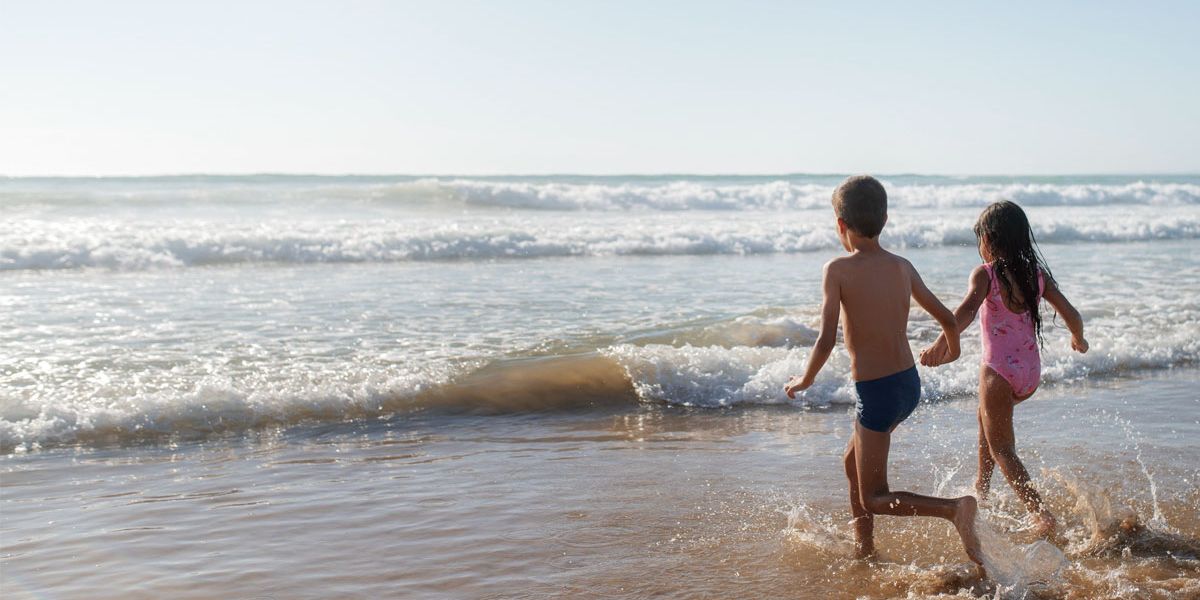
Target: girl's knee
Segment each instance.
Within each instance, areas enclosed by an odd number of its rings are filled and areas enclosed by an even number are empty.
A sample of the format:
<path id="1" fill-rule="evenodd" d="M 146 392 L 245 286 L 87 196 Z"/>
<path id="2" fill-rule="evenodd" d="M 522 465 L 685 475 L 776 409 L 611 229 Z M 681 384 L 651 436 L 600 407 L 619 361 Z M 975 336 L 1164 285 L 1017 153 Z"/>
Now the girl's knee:
<path id="1" fill-rule="evenodd" d="M 1016 453 L 1015 448 L 1011 447 L 1005 448 L 998 448 L 992 447 L 991 452 L 992 458 L 995 463 L 1003 469 L 1007 471 L 1011 467 L 1017 467 L 1022 465 L 1019 458 Z"/>

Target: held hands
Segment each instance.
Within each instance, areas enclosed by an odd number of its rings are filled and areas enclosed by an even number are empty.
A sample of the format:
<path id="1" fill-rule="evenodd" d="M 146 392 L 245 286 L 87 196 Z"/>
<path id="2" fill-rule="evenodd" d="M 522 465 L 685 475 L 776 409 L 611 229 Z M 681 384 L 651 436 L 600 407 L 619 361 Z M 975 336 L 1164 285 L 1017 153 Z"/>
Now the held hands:
<path id="1" fill-rule="evenodd" d="M 920 353 L 919 360 L 922 365 L 929 367 L 935 367 L 952 362 L 958 358 L 960 354 L 951 352 L 948 344 L 945 339 L 944 335 L 940 335 L 934 343 Z"/>
<path id="2" fill-rule="evenodd" d="M 1089 345 L 1085 338 L 1081 336 L 1072 336 L 1070 344 L 1072 349 L 1080 353 L 1087 353 L 1089 349 Z"/>
<path id="3" fill-rule="evenodd" d="M 795 376 L 791 376 L 784 389 L 787 396 L 791 399 L 795 399 L 795 393 L 799 391 L 803 391 L 809 388 L 813 384 L 813 380 L 799 378 Z"/>

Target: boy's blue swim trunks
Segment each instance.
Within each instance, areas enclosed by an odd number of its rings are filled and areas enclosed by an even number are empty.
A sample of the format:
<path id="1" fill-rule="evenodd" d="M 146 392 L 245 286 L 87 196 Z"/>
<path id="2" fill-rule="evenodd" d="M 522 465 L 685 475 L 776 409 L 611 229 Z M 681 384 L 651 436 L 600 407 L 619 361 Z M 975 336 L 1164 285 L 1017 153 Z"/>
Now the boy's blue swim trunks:
<path id="1" fill-rule="evenodd" d="M 920 379 L 915 365 L 909 369 L 881 378 L 855 383 L 858 399 L 856 406 L 857 421 L 864 427 L 874 431 L 887 433 L 913 413 L 919 401 L 921 392 Z"/>

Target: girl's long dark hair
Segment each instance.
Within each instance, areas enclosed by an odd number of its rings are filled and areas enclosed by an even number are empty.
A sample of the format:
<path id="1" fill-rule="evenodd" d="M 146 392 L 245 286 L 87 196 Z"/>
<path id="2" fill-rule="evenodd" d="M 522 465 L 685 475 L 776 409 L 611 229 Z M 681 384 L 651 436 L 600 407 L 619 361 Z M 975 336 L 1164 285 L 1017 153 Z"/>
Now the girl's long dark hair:
<path id="1" fill-rule="evenodd" d="M 1014 300 L 1013 286 L 1017 288 L 1034 324 L 1038 341 L 1042 341 L 1042 320 L 1039 312 L 1038 273 L 1040 269 L 1047 283 L 1052 282 L 1052 276 L 1039 249 L 1024 211 L 1016 204 L 1010 201 L 999 201 L 984 209 L 974 227 L 974 233 L 981 243 L 986 243 L 987 248 L 994 260 L 993 271 L 1006 297 Z"/>

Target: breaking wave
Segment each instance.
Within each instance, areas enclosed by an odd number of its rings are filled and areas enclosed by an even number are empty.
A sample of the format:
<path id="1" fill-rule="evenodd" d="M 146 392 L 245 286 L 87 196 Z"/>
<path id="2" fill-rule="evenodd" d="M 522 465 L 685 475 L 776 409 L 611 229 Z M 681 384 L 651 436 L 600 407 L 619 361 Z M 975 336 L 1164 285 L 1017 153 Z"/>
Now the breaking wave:
<path id="1" fill-rule="evenodd" d="M 847 355 L 839 346 L 813 387 L 791 401 L 781 390 L 790 375 L 802 373 L 816 332 L 802 318 L 748 315 L 719 323 L 676 328 L 658 335 L 573 354 L 505 359 L 407 371 L 360 365 L 291 365 L 277 373 L 257 373 L 238 378 L 206 377 L 188 387 L 138 388 L 138 381 L 104 381 L 99 387 L 17 397 L 16 390 L 0 391 L 0 451 L 10 452 L 71 443 L 99 443 L 198 436 L 315 421 L 340 421 L 416 411 L 483 414 L 558 411 L 643 403 L 719 408 L 741 405 L 786 405 L 811 408 L 843 408 L 855 404 Z M 1044 385 L 1196 364 L 1200 359 L 1199 316 L 1194 308 L 1177 311 L 1180 325 L 1149 335 L 1119 318 L 1096 318 L 1089 322 L 1092 349 L 1086 356 L 1069 352 L 1063 330 L 1051 329 L 1044 358 Z M 925 399 L 971 394 L 977 384 L 977 370 L 965 366 L 979 363 L 977 328 L 964 334 L 963 355 L 953 367 L 920 370 Z M 938 333 L 930 321 L 914 321 L 910 336 L 915 350 Z"/>
<path id="2" fill-rule="evenodd" d="M 783 219 L 739 215 L 735 218 L 671 215 L 634 219 L 624 215 L 585 220 L 562 217 L 534 220 L 512 217 L 448 221 L 433 219 L 334 221 L 215 222 L 211 221 L 152 222 L 100 219 L 8 222 L 0 234 L 0 270 L 100 268 L 126 270 L 257 263 L 307 264 L 630 255 L 742 255 L 803 253 L 840 247 L 826 214 L 799 213 Z M 1200 214 L 1143 210 L 1135 214 L 1092 214 L 1085 212 L 1037 219 L 1034 231 L 1042 243 L 1058 244 L 1200 239 Z M 884 232 L 883 241 L 895 248 L 974 245 L 970 213 L 925 219 L 920 216 L 897 216 Z"/>
<path id="3" fill-rule="evenodd" d="M 655 185 L 628 183 L 623 184 L 452 180 L 439 183 L 469 204 L 540 210 L 592 210 L 597 211 L 643 209 L 670 211 L 689 210 L 793 210 L 828 207 L 834 185 L 780 180 L 745 184 L 716 184 L 699 181 L 678 181 Z M 999 200 L 1011 200 L 1026 206 L 1092 206 L 1118 204 L 1139 205 L 1183 205 L 1200 203 L 1200 185 L 1191 183 L 1163 183 L 1138 181 L 1119 184 L 990 183 L 891 185 L 885 180 L 891 205 L 898 208 L 949 208 L 982 207 Z"/>
<path id="4" fill-rule="evenodd" d="M 226 205 L 242 210 L 278 205 L 290 210 L 315 209 L 440 207 L 456 211 L 466 206 L 545 211 L 625 211 L 633 209 L 660 211 L 716 210 L 725 211 L 770 211 L 826 208 L 840 176 L 784 176 L 524 177 L 470 178 L 256 176 L 252 177 L 209 176 L 124 178 L 0 178 L 0 203 L 27 210 L 61 207 L 77 209 L 92 207 L 108 210 L 125 204 L 143 210 L 159 205 L 175 210 Z M 1131 205 L 1172 206 L 1200 204 L 1200 179 L 1193 177 L 959 178 L 902 176 L 882 178 L 894 208 L 978 208 L 998 200 L 1012 200 L 1026 206 L 1078 206 Z"/>

